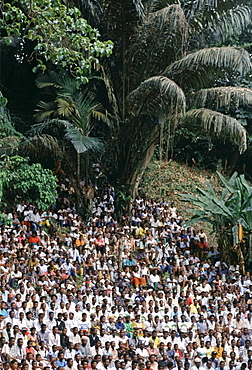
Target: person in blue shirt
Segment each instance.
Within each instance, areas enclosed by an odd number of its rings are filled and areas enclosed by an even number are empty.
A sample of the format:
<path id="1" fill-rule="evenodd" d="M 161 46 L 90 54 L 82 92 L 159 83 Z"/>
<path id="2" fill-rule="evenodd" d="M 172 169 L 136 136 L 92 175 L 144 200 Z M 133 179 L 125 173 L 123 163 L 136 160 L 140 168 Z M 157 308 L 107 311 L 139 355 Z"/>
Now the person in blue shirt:
<path id="1" fill-rule="evenodd" d="M 115 324 L 116 329 L 119 330 L 125 330 L 125 323 L 124 325 L 123 320 L 121 316 L 119 316 Z"/>
<path id="2" fill-rule="evenodd" d="M 8 313 L 6 309 L 7 307 L 6 303 L 4 302 L 2 302 L 1 305 L 0 316 L 2 315 L 4 319 L 8 317 Z"/>
<path id="3" fill-rule="evenodd" d="M 135 266 L 137 265 L 136 261 L 132 256 L 131 254 L 128 259 L 124 259 L 123 262 L 123 266 Z"/>
<path id="4" fill-rule="evenodd" d="M 166 258 L 164 257 L 162 257 L 161 262 L 159 266 L 159 267 L 162 271 L 163 274 L 167 272 L 170 274 L 171 273 L 171 269 L 170 265 L 166 262 Z"/>
<path id="5" fill-rule="evenodd" d="M 65 359 L 64 358 L 64 352 L 60 352 L 58 355 L 58 360 L 56 361 L 57 367 L 66 367 L 67 364 Z"/>

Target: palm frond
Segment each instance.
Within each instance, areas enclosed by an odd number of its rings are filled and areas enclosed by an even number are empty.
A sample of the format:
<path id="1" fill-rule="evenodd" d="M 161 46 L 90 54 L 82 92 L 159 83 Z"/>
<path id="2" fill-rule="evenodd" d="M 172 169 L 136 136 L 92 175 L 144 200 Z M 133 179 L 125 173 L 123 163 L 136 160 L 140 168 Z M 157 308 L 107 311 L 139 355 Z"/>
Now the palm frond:
<path id="1" fill-rule="evenodd" d="M 190 19 L 190 27 L 193 33 L 193 38 L 198 41 L 198 45 L 202 45 L 204 47 L 219 44 L 221 40 L 222 44 L 223 43 L 231 40 L 234 36 L 236 37 L 242 34 L 247 28 L 251 24 L 252 18 L 252 10 L 251 6 L 246 5 L 238 6 L 219 11 L 210 10 L 200 12 L 198 16 L 194 16 L 194 17 Z M 224 2 L 230 5 L 231 2 Z"/>
<path id="2" fill-rule="evenodd" d="M 102 5 L 102 0 L 78 0 L 78 2 L 77 6 L 81 9 L 83 17 L 93 26 L 98 26 L 99 24 L 100 17 L 101 17 L 103 12 Z"/>
<path id="3" fill-rule="evenodd" d="M 140 84 L 140 86 L 129 94 L 127 99 L 128 111 L 130 115 L 134 117 L 147 116 L 151 117 L 158 116 L 164 116 L 176 111 L 179 112 L 185 112 L 185 96 L 183 92 L 178 85 L 171 80 L 166 77 L 162 76 L 156 76 L 148 79 Z"/>
<path id="4" fill-rule="evenodd" d="M 83 135 L 78 129 L 71 126 L 69 126 L 66 133 L 65 138 L 71 142 L 78 154 L 83 153 L 89 150 L 91 150 L 95 152 L 99 152 L 103 150 L 103 145 L 100 139 Z"/>
<path id="5" fill-rule="evenodd" d="M 236 6 L 240 6 L 244 5 L 244 1 L 242 0 L 231 1 L 219 0 L 195 0 L 191 3 L 185 0 L 181 1 L 182 6 L 185 11 L 187 18 L 190 20 L 196 17 L 204 17 L 206 18 L 208 14 L 219 14 L 231 10 Z"/>
<path id="6" fill-rule="evenodd" d="M 44 121 L 44 120 L 57 115 L 57 106 L 55 102 L 53 101 L 51 102 L 39 101 L 37 105 L 37 109 L 35 109 L 35 112 L 34 117 L 36 122 L 40 122 Z"/>
<path id="7" fill-rule="evenodd" d="M 113 116 L 106 111 L 105 112 L 105 113 L 100 111 L 94 110 L 92 112 L 92 116 L 98 121 L 100 121 L 105 123 L 111 128 L 113 124 Z"/>
<path id="8" fill-rule="evenodd" d="M 233 87 L 220 87 L 205 89 L 196 92 L 189 95 L 189 104 L 195 108 L 206 107 L 210 109 L 217 110 L 224 107 L 228 110 L 232 107 L 241 107 L 239 106 L 248 107 L 252 107 L 252 90 L 246 88 L 238 87 Z"/>
<path id="9" fill-rule="evenodd" d="M 251 6 L 245 6 L 239 6 L 233 9 L 223 12 L 223 14 L 218 14 L 214 17 L 212 15 L 208 22 L 208 26 L 212 28 L 213 32 L 217 32 L 221 39 L 223 43 L 228 39 L 234 35 L 239 35 L 251 24 L 252 18 L 252 10 Z"/>
<path id="10" fill-rule="evenodd" d="M 125 42 L 125 48 L 129 43 L 130 38 L 134 32 L 137 25 L 143 22 L 144 18 L 144 8 L 141 0 L 122 0 L 116 1 L 112 0 L 108 0 L 104 3 L 102 21 L 106 28 L 105 32 L 107 37 L 113 40 L 120 38 L 120 42 Z"/>
<path id="11" fill-rule="evenodd" d="M 180 121 L 183 126 L 187 126 L 192 132 L 200 133 L 205 133 L 210 136 L 214 138 L 219 138 L 223 141 L 228 140 L 232 142 L 239 147 L 240 154 L 247 149 L 246 131 L 242 125 L 235 119 L 226 115 L 204 108 L 200 109 L 194 109 L 189 111 L 182 117 Z"/>
<path id="12" fill-rule="evenodd" d="M 158 11 L 151 14 L 147 20 L 138 28 L 135 39 L 128 50 L 126 57 L 126 67 L 129 78 L 129 83 L 130 89 L 136 88 L 142 81 L 154 75 L 156 75 L 168 65 L 183 57 L 188 45 L 188 25 L 182 9 L 179 5 L 173 4 Z"/>
<path id="13" fill-rule="evenodd" d="M 54 158 L 59 158 L 57 159 L 63 158 L 63 152 L 61 148 L 57 139 L 51 135 L 45 134 L 38 134 L 29 138 L 29 140 L 21 143 L 20 148 L 22 152 L 23 153 L 31 158 L 37 159 L 42 157 L 40 156 L 47 156 L 53 154 Z"/>
<path id="14" fill-rule="evenodd" d="M 249 53 L 245 50 L 241 48 L 231 47 L 216 47 L 214 48 L 210 48 L 202 49 L 194 53 L 192 53 L 183 58 L 166 68 L 165 72 L 162 74 L 169 77 L 182 82 L 184 78 L 184 73 L 188 73 L 188 71 L 192 74 L 199 69 L 205 71 L 209 68 L 219 69 L 220 73 L 224 73 L 225 71 L 229 71 L 238 73 L 243 76 L 250 72 L 252 68 L 251 60 Z"/>
<path id="15" fill-rule="evenodd" d="M 56 116 L 64 118 L 68 118 L 74 116 L 74 115 L 78 116 L 79 114 L 76 104 L 72 99 L 66 99 L 59 97 L 58 96 L 55 100 L 56 106 L 57 104 L 57 109 Z"/>
<path id="16" fill-rule="evenodd" d="M 106 20 L 109 25 L 111 29 L 120 28 L 119 23 L 125 21 L 119 17 L 123 15 L 123 19 L 126 15 L 129 17 L 128 22 L 131 20 L 133 23 L 132 27 L 144 19 L 144 8 L 143 4 L 141 0 L 118 0 L 120 1 L 107 0 L 104 4 L 104 10 L 103 8 L 104 16 L 104 20 Z"/>
<path id="17" fill-rule="evenodd" d="M 38 88 L 54 87 L 55 88 L 70 95 L 72 95 L 79 91 L 80 86 L 80 82 L 74 79 L 65 72 L 61 70 L 61 74 L 53 71 L 49 71 L 45 73 L 38 76 L 36 80 L 36 84 Z"/>
<path id="18" fill-rule="evenodd" d="M 144 9 L 145 9 L 146 18 L 148 18 L 151 13 L 156 12 L 170 5 L 175 4 L 179 4 L 180 2 L 181 1 L 167 0 L 143 0 Z"/>
<path id="19" fill-rule="evenodd" d="M 32 125 L 30 129 L 27 133 L 27 134 L 30 139 L 34 136 L 40 135 L 44 133 L 44 132 L 55 128 L 58 127 L 60 123 L 58 119 L 56 118 L 52 119 L 47 119 L 42 122 L 37 123 Z"/>
<path id="20" fill-rule="evenodd" d="M 104 67 L 102 66 L 101 65 L 101 70 L 103 78 L 103 79 L 107 93 L 109 103 L 111 106 L 114 115 L 117 128 L 118 128 L 119 120 L 120 120 L 119 115 L 119 109 L 117 100 L 112 82 L 109 71 L 105 71 Z"/>

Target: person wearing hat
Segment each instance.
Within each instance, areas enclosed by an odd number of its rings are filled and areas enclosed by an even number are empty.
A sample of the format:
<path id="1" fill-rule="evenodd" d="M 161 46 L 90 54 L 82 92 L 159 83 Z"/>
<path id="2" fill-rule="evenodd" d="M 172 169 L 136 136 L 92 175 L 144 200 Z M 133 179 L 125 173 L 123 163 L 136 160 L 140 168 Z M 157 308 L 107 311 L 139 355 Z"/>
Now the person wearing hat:
<path id="1" fill-rule="evenodd" d="M 85 358 L 90 358 L 91 356 L 91 351 L 90 344 L 88 336 L 82 336 L 81 339 L 81 344 L 80 349 L 81 355 Z"/>
<path id="2" fill-rule="evenodd" d="M 144 250 L 144 244 L 142 243 L 140 243 L 138 250 L 135 255 L 135 257 L 138 262 L 143 261 L 147 263 L 149 266 L 150 262 L 148 258 L 147 255 Z"/>
<path id="3" fill-rule="evenodd" d="M 201 359 L 199 357 L 195 357 L 194 362 L 195 365 L 191 367 L 193 368 L 190 370 L 205 370 L 205 369 L 201 364 Z"/>

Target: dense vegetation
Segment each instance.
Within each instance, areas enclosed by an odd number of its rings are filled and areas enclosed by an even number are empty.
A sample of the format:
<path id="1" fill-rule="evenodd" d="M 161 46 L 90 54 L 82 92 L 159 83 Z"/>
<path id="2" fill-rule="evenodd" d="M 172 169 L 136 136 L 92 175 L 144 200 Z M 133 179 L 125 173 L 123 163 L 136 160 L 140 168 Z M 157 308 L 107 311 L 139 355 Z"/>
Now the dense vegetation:
<path id="1" fill-rule="evenodd" d="M 66 176 L 74 182 L 77 194 L 79 180 L 85 180 L 86 187 L 90 182 L 107 180 L 134 196 L 146 168 L 158 144 L 159 159 L 167 159 L 174 155 L 189 162 L 193 160 L 204 166 L 209 162 L 204 153 L 211 151 L 218 163 L 218 158 L 228 161 L 227 167 L 234 168 L 242 153 L 246 151 L 250 132 L 252 92 L 250 88 L 251 61 L 249 40 L 252 10 L 250 1 L 245 3 L 239 0 L 226 1 L 198 0 L 194 1 L 130 0 L 79 0 L 65 2 L 59 0 L 48 2 L 20 0 L 15 2 L 9 1 L 2 4 L 1 32 L 2 78 L 2 94 L 8 98 L 11 126 L 2 119 L 2 129 L 11 131 L 13 140 L 3 138 L 2 153 L 17 151 L 20 156 L 29 156 L 31 162 L 40 162 L 45 167 L 51 168 L 59 176 Z M 92 169 L 94 164 L 100 164 L 99 180 Z M 192 155 L 195 151 L 195 145 L 199 148 L 198 155 Z M 223 141 L 225 145 L 222 158 Z"/>
<path id="2" fill-rule="evenodd" d="M 237 261 L 236 255 L 237 255 L 241 270 L 245 274 L 245 257 L 248 263 L 247 266 L 251 263 L 252 239 L 252 188 L 249 183 L 245 180 L 244 175 L 239 175 L 235 172 L 228 181 L 219 173 L 217 173 L 222 183 L 223 188 L 220 196 L 216 193 L 208 181 L 206 190 L 198 188 L 198 195 L 186 194 L 182 195 L 184 201 L 190 202 L 198 208 L 189 210 L 194 214 L 190 221 L 186 222 L 187 226 L 203 221 L 211 224 L 213 232 L 215 232 L 218 238 L 218 242 L 219 250 L 226 261 Z M 233 259 L 232 253 L 235 255 Z"/>

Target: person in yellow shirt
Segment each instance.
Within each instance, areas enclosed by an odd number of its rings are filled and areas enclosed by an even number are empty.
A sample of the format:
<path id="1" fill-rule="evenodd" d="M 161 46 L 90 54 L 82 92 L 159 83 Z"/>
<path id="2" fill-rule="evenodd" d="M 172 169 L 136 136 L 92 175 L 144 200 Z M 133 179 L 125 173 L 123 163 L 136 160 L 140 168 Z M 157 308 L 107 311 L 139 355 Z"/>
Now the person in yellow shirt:
<path id="1" fill-rule="evenodd" d="M 138 335 L 139 336 L 143 336 L 143 330 L 145 329 L 145 325 L 140 320 L 140 315 L 136 315 L 135 319 L 132 324 L 132 329 L 137 331 Z"/>
<path id="2" fill-rule="evenodd" d="M 213 347 L 213 351 L 215 351 L 217 353 L 216 358 L 218 359 L 222 357 L 222 353 L 224 350 L 224 349 L 221 345 L 221 341 L 222 340 L 218 339 L 216 341 L 216 346 Z"/>
<path id="3" fill-rule="evenodd" d="M 148 230 L 148 228 L 144 226 L 143 228 L 141 225 L 139 232 L 140 237 L 144 237 L 146 234 Z"/>
<path id="4" fill-rule="evenodd" d="M 29 263 L 30 267 L 32 270 L 36 268 L 39 264 L 39 262 L 35 255 L 33 255 Z"/>
<path id="5" fill-rule="evenodd" d="M 157 336 L 157 331 L 154 330 L 152 333 L 152 336 L 148 339 L 151 341 L 153 341 L 154 345 L 155 350 L 156 349 L 158 348 L 161 341 Z"/>
<path id="6" fill-rule="evenodd" d="M 212 353 L 214 350 L 213 346 L 212 348 L 211 345 L 210 341 L 206 341 L 205 345 L 206 349 L 206 356 L 210 359 L 212 355 Z"/>
<path id="7" fill-rule="evenodd" d="M 199 313 L 198 312 L 199 305 L 197 299 L 194 299 L 193 302 L 194 303 L 190 305 L 190 313 L 195 314 Z"/>

